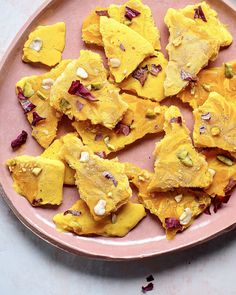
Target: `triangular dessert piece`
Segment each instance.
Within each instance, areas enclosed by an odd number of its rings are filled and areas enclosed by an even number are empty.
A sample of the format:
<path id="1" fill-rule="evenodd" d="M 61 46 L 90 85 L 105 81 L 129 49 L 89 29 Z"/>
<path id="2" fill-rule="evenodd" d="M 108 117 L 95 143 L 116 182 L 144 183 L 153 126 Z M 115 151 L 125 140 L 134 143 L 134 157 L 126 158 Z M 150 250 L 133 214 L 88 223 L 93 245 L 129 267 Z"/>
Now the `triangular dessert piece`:
<path id="1" fill-rule="evenodd" d="M 47 148 L 56 136 L 58 123 L 61 118 L 61 114 L 56 111 L 50 104 L 50 91 L 53 84 L 57 78 L 64 70 L 70 61 L 71 60 L 64 60 L 56 67 L 49 72 L 41 75 L 36 75 L 22 78 L 16 85 L 16 91 L 18 98 L 19 102 L 22 106 L 23 110 L 26 115 L 29 122 L 32 128 L 32 135 L 43 148 Z"/>
<path id="2" fill-rule="evenodd" d="M 118 22 L 114 19 L 103 16 L 100 19 L 100 31 L 102 35 L 106 57 L 108 58 L 108 64 L 111 72 L 114 77 L 116 82 L 119 83 L 131 74 L 145 58 L 153 54 L 154 50 L 153 46 L 145 39 L 139 34 L 134 31 L 127 26 Z"/>
<path id="3" fill-rule="evenodd" d="M 208 64 L 209 60 L 214 60 L 217 56 L 221 46 L 229 45 L 232 41 L 232 38 L 224 25 L 218 21 L 216 13 L 214 11 L 207 13 L 210 8 L 204 5 L 203 10 L 200 4 L 197 6 L 192 6 L 192 18 L 185 16 L 182 10 L 170 9 L 169 8 L 165 17 L 165 22 L 169 29 L 170 34 L 169 43 L 167 46 L 167 50 L 169 55 L 169 62 L 166 71 L 166 79 L 164 85 L 165 91 L 165 95 L 168 96 L 174 95 L 178 93 L 191 82 L 195 82 L 197 79 L 196 75 L 198 74 L 200 70 Z M 218 38 L 218 33 L 215 31 L 219 32 L 227 34 L 228 38 Z M 211 19 L 213 18 L 216 20 L 207 21 L 208 15 Z M 204 15 L 205 19 L 201 16 Z M 204 8 L 207 11 L 203 11 Z"/>
<path id="4" fill-rule="evenodd" d="M 216 147 L 231 152 L 236 152 L 236 117 L 235 100 L 228 98 L 226 98 L 215 92 L 211 92 L 208 98 L 203 105 L 193 111 L 195 122 L 193 136 L 194 142 L 196 146 L 201 147 Z"/>
<path id="5" fill-rule="evenodd" d="M 146 215 L 145 210 L 142 204 L 137 204 L 130 202 L 128 202 L 110 216 L 107 216 L 100 221 L 95 221 L 93 217 L 90 212 L 88 207 L 84 201 L 80 199 L 68 210 L 63 213 L 58 214 L 54 216 L 53 220 L 59 230 L 72 232 L 78 235 L 85 235 L 87 236 L 92 235 L 118 237 L 123 237 L 139 223 Z"/>
<path id="6" fill-rule="evenodd" d="M 61 155 L 68 164 L 72 168 L 76 171 L 75 178 L 78 188 L 80 196 L 87 204 L 92 215 L 95 220 L 100 220 L 105 217 L 118 210 L 123 205 L 127 203 L 132 194 L 127 177 L 124 173 L 124 165 L 114 160 L 105 160 L 95 155 L 88 147 L 84 146 L 80 139 L 73 135 L 70 134 L 63 137 L 63 142 L 64 144 L 61 150 Z"/>
<path id="7" fill-rule="evenodd" d="M 153 179 L 152 179 L 148 188 L 150 192 L 159 191 L 167 191 L 176 188 L 203 188 L 209 186 L 212 181 L 212 176 L 208 169 L 208 165 L 204 156 L 200 154 L 194 149 L 190 136 L 189 131 L 185 125 L 185 122 L 178 108 L 172 105 L 165 113 L 165 120 L 164 129 L 166 133 L 163 139 L 156 144 L 154 155 L 156 159 L 155 162 L 155 171 Z"/>

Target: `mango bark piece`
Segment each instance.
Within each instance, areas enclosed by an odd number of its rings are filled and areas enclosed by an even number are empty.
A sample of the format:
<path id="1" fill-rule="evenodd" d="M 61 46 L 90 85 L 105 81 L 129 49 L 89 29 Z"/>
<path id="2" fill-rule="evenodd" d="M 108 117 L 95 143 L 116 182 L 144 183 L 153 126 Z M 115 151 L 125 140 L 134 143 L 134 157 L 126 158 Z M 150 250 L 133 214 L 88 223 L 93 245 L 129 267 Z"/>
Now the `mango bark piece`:
<path id="1" fill-rule="evenodd" d="M 156 144 L 154 155 L 156 159 L 154 164 L 155 168 L 155 173 L 153 179 L 152 179 L 148 188 L 150 192 L 159 191 L 166 191 L 182 187 L 187 188 L 194 187 L 203 188 L 209 186 L 212 181 L 212 176 L 208 169 L 208 165 L 203 155 L 197 153 L 192 144 L 189 131 L 185 125 L 185 122 L 178 108 L 172 105 L 165 113 L 165 118 L 164 129 L 166 134 L 162 140 Z"/>
<path id="2" fill-rule="evenodd" d="M 100 19 L 100 32 L 101 32 L 104 45 L 105 54 L 108 59 L 108 63 L 110 71 L 114 77 L 116 82 L 119 83 L 131 74 L 144 59 L 154 53 L 154 49 L 152 45 L 145 39 L 140 35 L 125 25 L 120 23 L 113 19 L 103 16 Z"/>
<path id="3" fill-rule="evenodd" d="M 165 22 L 169 29 L 170 34 L 169 43 L 167 46 L 167 50 L 169 55 L 169 61 L 166 70 L 166 79 L 164 83 L 165 95 L 169 96 L 177 94 L 191 82 L 196 80 L 196 76 L 202 68 L 206 66 L 210 60 L 216 59 L 221 46 L 225 46 L 225 38 L 219 38 L 215 31 L 220 31 L 220 34 L 229 34 L 225 27 L 214 15 L 215 12 L 207 12 L 210 8 L 207 6 L 202 8 L 205 9 L 206 15 L 210 14 L 211 21 L 203 23 L 203 19 L 192 19 L 185 16 L 182 10 L 168 9 L 167 13 L 165 17 Z M 229 45 L 232 41 L 232 37 L 227 43 Z M 194 13 L 194 6 L 193 8 L 193 15 Z"/>
<path id="4" fill-rule="evenodd" d="M 83 22 L 82 29 L 82 38 L 85 43 L 90 44 L 95 44 L 99 46 L 103 46 L 102 35 L 101 37 L 100 28 L 100 16 L 95 12 L 98 11 L 107 11 L 107 9 L 105 8 L 99 7 L 97 6 L 86 18 Z"/>
<path id="5" fill-rule="evenodd" d="M 92 216 L 96 220 L 100 220 L 105 217 L 116 211 L 123 205 L 127 203 L 132 194 L 127 177 L 124 173 L 124 165 L 115 161 L 105 160 L 93 154 L 93 152 L 87 147 L 83 145 L 80 139 L 73 135 L 70 134 L 63 137 L 63 142 L 64 144 L 61 151 L 61 155 L 66 161 L 76 172 L 75 177 L 75 181 L 79 191 L 81 199 L 85 201 L 88 206 Z"/>
<path id="6" fill-rule="evenodd" d="M 51 67 L 54 66 L 60 62 L 62 58 L 62 53 L 64 49 L 65 45 L 65 36 L 66 28 L 64 22 L 59 22 L 52 25 L 42 26 L 38 26 L 34 31 L 30 33 L 28 39 L 24 45 L 23 51 L 23 55 L 22 60 L 25 62 L 32 62 L 34 63 L 39 62 L 43 64 L 47 65 Z"/>
<path id="7" fill-rule="evenodd" d="M 69 185 L 75 185 L 75 171 L 71 168 L 69 166 L 65 161 L 61 159 L 60 154 L 61 149 L 63 145 L 63 143 L 62 138 L 56 140 L 41 154 L 41 158 L 42 157 L 50 159 L 62 161 L 65 166 L 64 183 L 64 184 Z"/>
<path id="8" fill-rule="evenodd" d="M 206 101 L 208 97 L 210 92 L 216 92 L 220 94 L 225 97 L 230 98 L 236 99 L 236 75 L 234 74 L 233 77 L 229 78 L 226 77 L 227 73 L 226 72 L 226 65 L 232 69 L 232 73 L 236 73 L 236 61 L 231 61 L 224 64 L 220 67 L 216 67 L 203 70 L 199 73 L 198 77 L 198 81 L 195 82 L 193 87 L 188 87 L 183 91 L 178 94 L 178 96 L 183 102 L 187 102 L 194 109 L 202 105 Z"/>
<path id="9" fill-rule="evenodd" d="M 70 60 L 64 60 L 56 67 L 50 71 L 44 74 L 40 75 L 35 75 L 23 78 L 16 83 L 16 92 L 18 96 L 19 91 L 18 86 L 22 90 L 26 98 L 32 103 L 36 106 L 34 109 L 26 114 L 28 120 L 32 128 L 32 135 L 36 140 L 43 148 L 47 148 L 51 143 L 56 136 L 58 123 L 61 119 L 61 114 L 56 111 L 50 104 L 50 90 L 52 85 L 58 76 L 63 72 Z M 39 122 L 34 126 L 32 125 L 33 117 L 33 112 L 35 112 L 43 118 L 46 119 Z"/>
<path id="10" fill-rule="evenodd" d="M 84 235 L 88 236 L 92 235 L 116 237 L 122 237 L 128 234 L 128 232 L 134 228 L 146 215 L 143 205 L 129 202 L 123 205 L 116 213 L 111 216 L 107 216 L 100 221 L 95 221 L 89 210 L 88 206 L 86 204 L 83 200 L 79 199 L 71 208 L 63 213 L 58 214 L 54 216 L 53 220 L 59 230 L 64 231 L 69 231 L 74 233 L 78 235 Z"/>
<path id="11" fill-rule="evenodd" d="M 194 142 L 196 146 L 201 147 L 216 147 L 231 152 L 236 152 L 236 118 L 235 101 L 228 98 L 226 98 L 215 92 L 210 93 L 208 98 L 203 105 L 193 111 L 195 122 L 193 136 Z"/>
<path id="12" fill-rule="evenodd" d="M 159 102 L 165 98 L 164 93 L 164 88 L 165 72 L 167 61 L 162 53 L 156 51 L 153 56 L 146 59 L 138 66 L 138 69 L 143 69 L 148 72 L 146 81 L 142 87 L 142 85 L 139 80 L 138 80 L 131 75 L 127 78 L 121 83 L 119 85 L 120 88 L 125 91 L 129 91 L 132 93 L 136 94 L 141 97 L 153 100 Z"/>
<path id="13" fill-rule="evenodd" d="M 107 11 L 109 17 L 123 24 L 126 24 L 130 28 L 138 33 L 144 38 L 151 43 L 154 48 L 158 50 L 161 48 L 160 41 L 160 35 L 159 31 L 155 25 L 152 15 L 151 9 L 146 5 L 145 5 L 139 0 L 131 0 L 122 5 L 116 5 L 112 4 L 107 8 L 96 7 L 83 22 L 82 31 L 82 38 L 86 43 L 91 44 L 95 44 L 99 46 L 103 46 L 102 37 L 100 31 L 100 16 L 95 11 Z M 125 16 L 125 7 L 128 6 L 129 8 L 137 10 L 140 14 L 138 17 L 134 18 L 130 22 Z"/>
<path id="14" fill-rule="evenodd" d="M 107 81 L 107 72 L 103 65 L 102 60 L 100 55 L 88 50 L 81 50 L 79 59 L 70 62 L 63 73 L 58 78 L 55 82 L 51 90 L 51 94 L 50 98 L 51 104 L 55 109 L 65 114 L 71 119 L 75 118 L 75 120 L 82 121 L 89 120 L 94 124 L 100 124 L 110 129 L 112 129 L 120 120 L 129 106 L 124 102 L 119 94 L 119 89 Z M 98 101 L 90 101 L 80 96 L 68 94 L 68 91 L 71 86 L 72 82 L 79 80 L 90 92 Z M 87 74 L 86 78 L 82 78 L 78 76 L 78 68 Z"/>
<path id="15" fill-rule="evenodd" d="M 24 156 L 20 156 L 15 158 L 11 159 L 6 162 L 12 176 L 14 182 L 13 187 L 15 191 L 23 196 L 34 206 L 39 206 L 48 204 L 53 205 L 60 205 L 62 201 L 63 191 L 64 169 L 64 164 L 60 161 L 48 159 L 41 157 Z"/>
<path id="16" fill-rule="evenodd" d="M 129 130 L 128 135 L 118 131 L 118 129 L 110 130 L 100 125 L 93 125 L 88 121 L 74 122 L 72 124 L 82 139 L 83 143 L 89 147 L 93 152 L 104 152 L 107 154 L 123 149 L 127 145 L 132 143 L 148 134 L 163 132 L 164 117 L 164 113 L 168 107 L 161 106 L 157 103 L 149 101 L 146 101 L 135 96 L 123 93 L 122 96 L 124 100 L 129 106 L 128 110 L 119 124 L 124 124 Z"/>
<path id="17" fill-rule="evenodd" d="M 138 194 L 139 200 L 144 206 L 148 210 L 157 217 L 161 221 L 162 225 L 166 232 L 167 239 L 173 239 L 177 232 L 182 231 L 189 227 L 193 223 L 195 218 L 201 214 L 210 204 L 211 200 L 210 196 L 203 192 L 190 190 L 190 189 L 180 189 L 169 192 L 163 192 L 149 193 L 148 188 L 150 181 L 153 177 L 152 173 L 146 170 L 144 170 L 134 165 L 129 163 L 125 163 L 125 170 L 130 182 L 136 186 L 138 190 Z M 172 228 L 168 225 L 168 221 L 170 218 L 175 220 L 180 225 L 177 227 L 172 227 Z M 188 214 L 186 216 L 182 216 L 185 210 Z"/>
<path id="18" fill-rule="evenodd" d="M 228 195 L 230 195 L 229 194 L 236 184 L 236 165 L 235 160 L 231 159 L 233 158 L 225 152 L 221 150 L 217 149 L 209 149 L 211 150 L 206 150 L 202 152 L 205 156 L 213 175 L 213 181 L 209 187 L 205 189 L 206 192 L 213 197 L 217 196 L 224 197 Z M 222 158 L 220 160 L 216 157 L 220 157 L 224 157 L 229 160 L 231 165 L 227 165 L 227 160 L 226 163 L 222 162 Z"/>

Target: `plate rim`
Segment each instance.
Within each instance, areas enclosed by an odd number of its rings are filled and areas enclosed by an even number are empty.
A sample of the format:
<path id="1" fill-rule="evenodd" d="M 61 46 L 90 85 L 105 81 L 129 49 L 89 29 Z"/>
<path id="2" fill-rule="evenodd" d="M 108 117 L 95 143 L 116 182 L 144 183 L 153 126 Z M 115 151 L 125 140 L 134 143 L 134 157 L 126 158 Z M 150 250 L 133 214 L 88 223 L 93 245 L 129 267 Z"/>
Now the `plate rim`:
<path id="1" fill-rule="evenodd" d="M 205 235 L 199 238 L 189 242 L 184 245 L 180 245 L 173 248 L 156 252 L 149 253 L 132 256 L 114 256 L 106 253 L 102 254 L 98 254 L 90 253 L 84 249 L 80 249 L 76 248 L 72 245 L 67 245 L 63 240 L 63 238 L 59 240 L 56 238 L 46 234 L 41 230 L 37 229 L 33 221 L 32 222 L 28 221 L 26 217 L 20 213 L 15 205 L 11 201 L 8 197 L 1 183 L 2 176 L 0 174 L 0 195 L 9 207 L 20 222 L 34 234 L 41 239 L 53 246 L 67 252 L 86 257 L 92 259 L 104 260 L 119 261 L 127 261 L 145 259 L 162 255 L 190 248 L 203 243 L 221 235 L 236 228 L 236 219 L 234 222 L 233 220 L 225 226 L 221 227 L 219 230 L 211 232 L 211 235 Z M 20 40 L 22 38 L 23 34 L 27 34 L 33 24 L 41 15 L 45 13 L 50 6 L 54 5 L 59 0 L 45 0 L 31 15 L 17 33 L 13 39 L 10 43 L 1 59 L 0 64 L 0 77 L 4 70 L 9 58 Z M 219 0 L 226 5 L 231 9 L 236 12 L 236 3 L 232 2 L 232 0 Z"/>

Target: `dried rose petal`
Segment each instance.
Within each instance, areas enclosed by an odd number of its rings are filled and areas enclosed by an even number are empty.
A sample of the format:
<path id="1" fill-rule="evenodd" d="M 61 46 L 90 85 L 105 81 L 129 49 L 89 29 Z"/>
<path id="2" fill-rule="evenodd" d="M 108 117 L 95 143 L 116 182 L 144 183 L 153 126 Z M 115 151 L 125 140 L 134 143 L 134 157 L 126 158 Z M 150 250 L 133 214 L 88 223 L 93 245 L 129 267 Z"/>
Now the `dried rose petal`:
<path id="1" fill-rule="evenodd" d="M 204 211 L 205 214 L 210 215 L 211 215 L 210 208 L 210 206 L 208 206 Z"/>
<path id="2" fill-rule="evenodd" d="M 181 78 L 183 81 L 196 82 L 198 80 L 196 76 L 192 76 L 189 72 L 186 72 L 186 71 L 182 69 L 180 73 Z"/>
<path id="3" fill-rule="evenodd" d="M 38 198 L 40 199 L 33 199 L 32 204 L 33 206 L 37 206 L 38 205 L 43 201 L 42 198 Z"/>
<path id="4" fill-rule="evenodd" d="M 113 183 L 116 188 L 118 184 L 118 183 L 114 176 L 109 172 L 105 171 L 104 170 L 103 175 L 104 177 L 110 180 L 112 180 Z"/>
<path id="5" fill-rule="evenodd" d="M 236 185 L 236 180 L 235 180 L 232 178 L 230 178 L 228 183 L 226 187 L 224 189 L 225 194 L 228 196 L 232 190 Z"/>
<path id="6" fill-rule="evenodd" d="M 209 112 L 201 115 L 202 120 L 204 120 L 209 121 L 211 118 L 211 113 Z"/>
<path id="7" fill-rule="evenodd" d="M 178 116 L 180 117 L 175 117 L 171 118 L 170 123 L 176 123 L 180 125 L 181 127 L 182 125 L 182 117 Z"/>
<path id="8" fill-rule="evenodd" d="M 68 91 L 68 93 L 72 95 L 76 95 L 88 100 L 92 102 L 97 101 L 97 100 L 83 84 L 78 80 L 74 81 L 73 81 Z"/>
<path id="9" fill-rule="evenodd" d="M 139 67 L 132 73 L 132 77 L 138 80 L 143 87 L 147 79 L 148 75 L 148 67 L 146 64 L 146 66 L 141 68 Z"/>
<path id="10" fill-rule="evenodd" d="M 17 87 L 18 94 L 17 95 L 17 96 L 22 107 L 24 111 L 24 113 L 27 113 L 33 110 L 36 106 L 32 103 L 31 102 L 28 98 L 24 96 L 23 90 L 19 87 Z"/>
<path id="11" fill-rule="evenodd" d="M 101 10 L 97 11 L 98 10 L 95 11 L 98 16 L 105 16 L 109 17 L 109 15 L 108 10 Z"/>
<path id="12" fill-rule="evenodd" d="M 97 133 L 95 136 L 94 140 L 96 141 L 100 141 L 103 140 L 103 136 L 102 133 Z"/>
<path id="13" fill-rule="evenodd" d="M 194 14 L 194 19 L 199 18 L 197 19 L 201 19 L 205 22 L 207 22 L 207 20 L 201 6 L 198 6 L 198 8 L 194 9 L 195 13 Z"/>
<path id="14" fill-rule="evenodd" d="M 171 217 L 167 218 L 165 218 L 165 224 L 167 229 L 180 228 L 181 228 L 181 226 L 180 222 L 177 218 Z"/>
<path id="15" fill-rule="evenodd" d="M 81 214 L 81 212 L 76 210 L 66 210 L 63 215 L 67 215 L 70 214 L 74 216 L 80 216 Z"/>
<path id="16" fill-rule="evenodd" d="M 19 136 L 17 136 L 17 138 L 11 142 L 11 146 L 13 150 L 14 149 L 18 148 L 26 142 L 27 138 L 28 135 L 26 131 L 23 130 Z"/>
<path id="17" fill-rule="evenodd" d="M 138 11 L 134 9 L 127 6 L 125 8 L 125 17 L 129 19 L 130 21 L 134 18 L 140 15 L 141 13 Z"/>
<path id="18" fill-rule="evenodd" d="M 206 127 L 204 126 L 200 126 L 199 131 L 200 134 L 204 134 L 206 130 Z"/>
<path id="19" fill-rule="evenodd" d="M 153 281 L 154 279 L 153 275 L 148 275 L 150 276 L 146 277 L 146 281 L 149 282 Z"/>
<path id="20" fill-rule="evenodd" d="M 126 50 L 123 44 L 121 42 L 119 46 L 122 51 L 126 51 Z"/>
<path id="21" fill-rule="evenodd" d="M 124 136 L 128 136 L 131 130 L 129 126 L 124 124 L 120 122 L 118 123 L 117 124 L 114 129 L 114 132 L 117 134 L 123 134 Z"/>
<path id="22" fill-rule="evenodd" d="M 41 121 L 47 119 L 45 118 L 44 118 L 40 116 L 39 116 L 37 112 L 33 112 L 33 119 L 31 124 L 32 126 L 36 126 L 37 123 Z"/>
<path id="23" fill-rule="evenodd" d="M 79 112 L 83 109 L 84 105 L 85 104 L 83 104 L 79 101 L 76 102 L 76 107 Z"/>
<path id="24" fill-rule="evenodd" d="M 199 209 L 201 209 L 201 210 L 205 208 L 205 204 L 199 204 Z"/>
<path id="25" fill-rule="evenodd" d="M 103 151 L 99 152 L 95 152 L 93 153 L 101 158 L 105 159 L 106 157 L 106 153 Z"/>
<path id="26" fill-rule="evenodd" d="M 229 195 L 225 197 L 221 197 L 217 196 L 213 198 L 212 197 L 213 210 L 215 214 L 218 210 L 219 209 L 221 208 L 223 203 L 224 203 L 224 204 L 228 202 L 230 198 L 230 195 Z"/>
<path id="27" fill-rule="evenodd" d="M 150 74 L 154 75 L 152 76 L 157 76 L 159 72 L 163 71 L 162 70 L 162 66 L 160 64 L 156 65 L 157 64 L 152 64 L 150 68 L 149 69 Z"/>
<path id="28" fill-rule="evenodd" d="M 142 292 L 145 293 L 149 291 L 153 290 L 154 286 L 153 283 L 150 283 L 146 286 L 142 286 Z"/>

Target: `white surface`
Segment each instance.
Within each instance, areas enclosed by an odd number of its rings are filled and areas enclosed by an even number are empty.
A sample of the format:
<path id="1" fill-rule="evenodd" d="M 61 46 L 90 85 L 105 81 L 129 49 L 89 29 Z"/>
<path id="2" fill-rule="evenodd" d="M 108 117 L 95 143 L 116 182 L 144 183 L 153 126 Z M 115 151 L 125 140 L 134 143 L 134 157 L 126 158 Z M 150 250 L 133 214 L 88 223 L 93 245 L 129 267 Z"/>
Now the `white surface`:
<path id="1" fill-rule="evenodd" d="M 35 236 L 18 221 L 1 198 L 0 199 L 0 294 L 5 295 L 81 295 L 85 294 L 94 295 L 116 295 L 125 294 L 132 295 L 141 294 L 141 287 L 145 282 L 145 277 L 151 273 L 155 278 L 155 290 L 146 294 L 173 295 L 236 295 L 235 277 L 236 273 L 236 230 L 203 245 L 174 254 L 138 262 L 110 262 L 94 261 L 78 257 L 61 251 L 47 244 Z M 43 1 L 39 0 L 0 0 L 0 8 L 1 12 L 0 25 L 1 30 L 0 39 L 0 55 L 4 53 L 9 43 L 26 20 Z"/>

